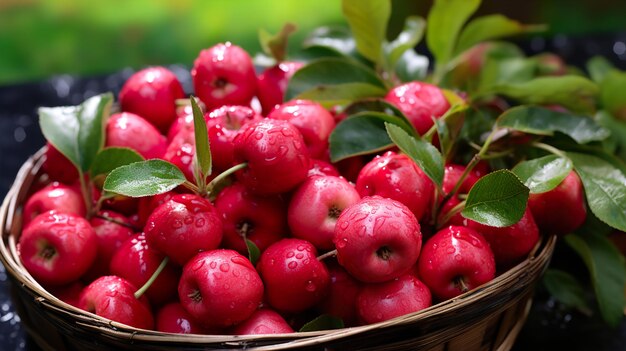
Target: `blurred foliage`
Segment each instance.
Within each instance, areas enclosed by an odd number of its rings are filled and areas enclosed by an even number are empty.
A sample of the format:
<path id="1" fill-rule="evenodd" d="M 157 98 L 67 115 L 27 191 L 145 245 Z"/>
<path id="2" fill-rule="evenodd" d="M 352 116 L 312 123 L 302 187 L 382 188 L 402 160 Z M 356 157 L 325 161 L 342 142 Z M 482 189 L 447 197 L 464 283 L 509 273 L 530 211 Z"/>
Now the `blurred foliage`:
<path id="1" fill-rule="evenodd" d="M 257 33 L 260 28 L 276 33 L 286 21 L 296 23 L 299 29 L 291 40 L 295 45 L 315 26 L 345 23 L 341 16 L 340 2 L 336 0 L 149 0 L 94 0 L 90 1 L 72 0 L 0 0 L 0 84 L 39 79 L 52 74 L 73 73 L 88 75 L 107 73 L 126 67 L 138 68 L 142 66 L 177 63 L 191 65 L 200 50 L 218 42 L 231 41 L 253 53 L 260 52 Z M 480 13 L 502 13 L 525 23 L 550 23 L 550 33 L 567 33 L 576 34 L 603 31 L 623 30 L 623 15 L 626 11 L 626 2 L 610 0 L 498 1 L 484 1 Z M 393 10 L 388 33 L 394 36 L 401 30 L 406 16 L 413 14 L 425 15 L 433 1 L 392 0 Z M 298 49 L 292 43 L 291 50 Z"/>
<path id="2" fill-rule="evenodd" d="M 91 1 L 71 0 L 0 0 L 0 84 L 40 78 L 50 74 L 66 73 L 93 74 L 106 73 L 128 66 L 136 68 L 144 66 L 173 63 L 192 64 L 199 51 L 218 42 L 229 41 L 241 46 L 253 53 L 260 52 L 257 30 L 261 28 L 276 33 L 286 21 L 297 23 L 299 28 L 292 41 L 297 42 L 315 26 L 342 22 L 339 2 L 329 2 L 320 7 L 320 0 L 301 0 L 295 1 L 273 0 L 256 1 L 242 0 L 213 0 L 209 1 L 191 0 L 95 0 Z"/>

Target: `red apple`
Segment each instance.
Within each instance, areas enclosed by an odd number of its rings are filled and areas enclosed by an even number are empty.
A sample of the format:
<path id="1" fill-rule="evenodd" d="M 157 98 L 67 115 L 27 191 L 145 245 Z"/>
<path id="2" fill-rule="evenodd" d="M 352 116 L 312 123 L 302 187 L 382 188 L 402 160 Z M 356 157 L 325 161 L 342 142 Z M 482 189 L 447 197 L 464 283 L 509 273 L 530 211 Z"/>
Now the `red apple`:
<path id="1" fill-rule="evenodd" d="M 356 299 L 357 312 L 360 320 L 366 324 L 371 324 L 387 320 L 422 310 L 432 305 L 432 300 L 431 293 L 426 285 L 420 281 L 417 277 L 411 274 L 405 274 L 392 280 L 381 283 L 373 284 L 365 284 Z"/>
<path id="2" fill-rule="evenodd" d="M 289 79 L 292 77 L 295 72 L 303 66 L 302 62 L 284 61 L 266 69 L 258 76 L 257 85 L 257 96 L 262 107 L 262 111 L 263 115 L 268 115 L 275 107 L 277 105 L 283 102 Z"/>
<path id="3" fill-rule="evenodd" d="M 154 325 L 154 319 L 147 300 L 143 297 L 138 300 L 134 295 L 136 288 L 133 284 L 119 277 L 113 276 L 103 276 L 93 282 L 86 287 L 81 294 L 79 301 L 78 307 L 84 310 L 105 318 L 140 329 L 153 329 Z"/>
<path id="4" fill-rule="evenodd" d="M 358 202 L 344 209 L 336 223 L 334 241 L 337 251 L 337 258 L 340 264 L 354 277 L 364 282 L 381 282 L 393 279 L 407 272 L 417 261 L 421 249 L 422 237 L 418 221 L 408 208 L 400 202 L 378 196 L 363 198 Z"/>
<path id="5" fill-rule="evenodd" d="M 253 63 L 247 52 L 240 47 L 228 42 L 224 44 L 218 44 L 208 49 L 202 50 L 194 62 L 191 74 L 195 91 L 197 95 L 206 105 L 209 110 L 225 105 L 248 105 L 256 92 L 256 77 Z"/>
<path id="6" fill-rule="evenodd" d="M 389 91 L 385 98 L 385 100 L 396 106 L 408 119 L 413 125 L 421 136 L 428 131 L 434 124 L 434 118 L 438 118 L 445 114 L 450 107 L 449 103 L 439 87 L 427 83 L 414 81 L 395 87 Z"/>
<path id="7" fill-rule="evenodd" d="M 418 264 L 419 276 L 437 298 L 443 300 L 452 298 L 494 279 L 496 270 L 494 256 L 488 243 L 482 235 L 476 231 L 467 227 L 459 226 L 450 226 L 439 231 L 425 243 Z"/>
<path id="8" fill-rule="evenodd" d="M 548 234 L 564 235 L 572 232 L 578 228 L 585 222 L 587 214 L 582 183 L 575 171 L 571 171 L 567 177 L 555 188 L 547 192 L 535 194 L 530 194 L 528 201 L 528 205 L 535 221 L 541 232 Z"/>
<path id="9" fill-rule="evenodd" d="M 527 208 L 522 218 L 516 223 L 507 227 L 491 227 L 471 220 L 467 220 L 467 226 L 481 233 L 489 243 L 492 251 L 493 251 L 498 268 L 507 268 L 527 257 L 539 240 L 539 231 L 529 208 Z"/>
<path id="10" fill-rule="evenodd" d="M 280 314 L 268 308 L 263 308 L 254 312 L 251 317 L 238 325 L 232 330 L 232 335 L 248 335 L 271 334 L 293 333 L 294 331 Z"/>
<path id="11" fill-rule="evenodd" d="M 90 223 L 96 234 L 98 245 L 97 256 L 93 264 L 86 275 L 88 280 L 94 280 L 99 277 L 105 275 L 109 275 L 109 266 L 112 258 L 115 253 L 122 245 L 122 244 L 134 234 L 133 230 L 128 227 L 129 220 L 122 215 L 112 211 L 108 211 L 104 210 L 99 212 L 98 216 L 91 218 Z"/>
<path id="12" fill-rule="evenodd" d="M 288 238 L 274 243 L 263 252 L 257 265 L 257 269 L 265 284 L 266 298 L 269 304 L 277 310 L 282 312 L 295 313 L 301 312 L 315 305 L 327 294 L 330 280 L 328 271 L 324 264 L 316 259 L 317 251 L 312 244 L 304 240 Z"/>
<path id="13" fill-rule="evenodd" d="M 288 121 L 298 128 L 302 135 L 305 143 L 309 152 L 310 157 L 315 158 L 321 158 L 326 156 L 328 152 L 328 139 L 335 126 L 335 122 L 333 116 L 323 107 L 318 103 L 308 100 L 292 100 L 276 107 L 275 109 L 268 114 L 268 118 Z"/>
<path id="14" fill-rule="evenodd" d="M 288 232 L 286 213 L 286 205 L 280 196 L 262 196 L 254 195 L 239 183 L 235 183 L 221 190 L 215 201 L 215 207 L 222 217 L 223 227 L 223 247 L 235 250 L 242 254 L 247 254 L 248 250 L 244 238 L 251 240 L 257 246 L 261 252 L 273 243 L 284 237 Z"/>
<path id="15" fill-rule="evenodd" d="M 25 226 L 36 217 L 41 214 L 53 210 L 62 213 L 74 214 L 81 217 L 86 215 L 85 203 L 81 194 L 76 188 L 55 182 L 45 187 L 31 195 L 24 206 L 23 215 L 23 221 Z"/>
<path id="16" fill-rule="evenodd" d="M 306 178 L 310 163 L 308 152 L 301 135 L 297 128 L 287 121 L 268 119 L 264 119 L 245 125 L 234 140 L 234 160 L 236 164 L 247 162 L 247 167 L 236 173 L 237 179 L 253 192 L 263 195 L 285 192 L 294 188 Z"/>
<path id="17" fill-rule="evenodd" d="M 157 129 L 141 116 L 128 112 L 113 114 L 109 119 L 106 126 L 106 147 L 127 147 L 136 151 L 146 159 L 161 158 L 164 154 L 167 146 L 165 137 Z"/>
<path id="18" fill-rule="evenodd" d="M 261 279 L 249 260 L 235 251 L 231 250 L 221 249 L 200 253 L 193 257 L 185 266 L 178 287 L 178 291 L 181 304 L 190 315 L 204 326 L 211 327 L 228 327 L 248 319 L 260 305 L 263 295 L 264 288 Z"/>
<path id="19" fill-rule="evenodd" d="M 161 264 L 165 257 L 162 253 L 154 249 L 147 243 L 145 234 L 141 233 L 134 236 L 125 241 L 113 256 L 110 261 L 110 273 L 125 279 L 137 287 L 142 287 L 149 279 Z M 171 263 L 168 263 L 158 276 L 146 291 L 145 294 L 154 306 L 159 306 L 176 298 L 177 294 L 176 288 L 180 274 L 179 270 Z"/>
<path id="20" fill-rule="evenodd" d="M 198 252 L 212 250 L 218 247 L 222 238 L 222 223 L 219 215 L 212 204 L 207 200 L 195 194 L 181 194 L 175 196 L 155 209 L 148 219 L 144 231 L 148 243 L 153 247 L 166 255 L 174 262 L 179 265 L 183 265 Z"/>
<path id="21" fill-rule="evenodd" d="M 326 314 L 341 318 L 346 326 L 351 326 L 356 325 L 357 319 L 357 311 L 356 307 L 357 297 L 362 288 L 363 284 L 351 276 L 348 272 L 335 262 L 328 264 L 328 268 L 330 279 L 330 284 L 328 296 L 319 302 L 319 309 Z"/>
<path id="22" fill-rule="evenodd" d="M 203 334 L 204 330 L 187 312 L 179 302 L 172 302 L 161 307 L 158 311 L 156 317 L 156 330 L 161 332 L 183 334 Z"/>
<path id="23" fill-rule="evenodd" d="M 341 177 L 329 176 L 320 176 L 316 177 L 310 177 L 298 187 L 292 196 L 287 213 L 289 226 L 294 237 L 309 241 L 319 250 L 330 250 L 334 248 L 333 240 L 336 222 L 343 210 L 358 201 L 360 197 L 354 186 Z"/>
<path id="24" fill-rule="evenodd" d="M 176 117 L 176 100 L 184 98 L 185 96 L 182 86 L 173 72 L 164 67 L 157 66 L 143 69 L 133 74 L 124 84 L 119 94 L 119 100 L 122 111 L 134 113 L 141 116 L 161 131 L 166 132 Z"/>
<path id="25" fill-rule="evenodd" d="M 46 145 L 45 160 L 42 166 L 43 170 L 47 173 L 51 180 L 61 182 L 67 184 L 74 184 L 78 179 L 78 172 L 76 166 L 71 163 L 72 162 L 60 152 L 51 144 L 47 141 Z"/>
<path id="26" fill-rule="evenodd" d="M 213 165 L 217 171 L 223 171 L 234 165 L 234 139 L 242 127 L 248 123 L 262 119 L 262 117 L 249 107 L 243 106 L 223 106 L 210 112 L 205 115 L 212 157 L 213 161 Z"/>
<path id="27" fill-rule="evenodd" d="M 409 157 L 404 154 L 399 154 L 392 151 L 387 151 L 383 156 L 377 156 L 362 168 L 356 181 L 356 189 L 362 197 L 368 196 L 377 195 L 393 199 L 402 203 L 408 207 L 419 220 L 428 212 L 431 206 L 435 188 L 433 183 L 420 168 Z"/>
<path id="28" fill-rule="evenodd" d="M 49 211 L 34 218 L 25 228 L 20 236 L 18 249 L 23 265 L 36 280 L 45 285 L 63 285 L 76 280 L 86 272 L 95 260 L 97 252 L 97 242 L 96 233 L 87 220 L 74 214 L 70 214 L 53 211 Z"/>

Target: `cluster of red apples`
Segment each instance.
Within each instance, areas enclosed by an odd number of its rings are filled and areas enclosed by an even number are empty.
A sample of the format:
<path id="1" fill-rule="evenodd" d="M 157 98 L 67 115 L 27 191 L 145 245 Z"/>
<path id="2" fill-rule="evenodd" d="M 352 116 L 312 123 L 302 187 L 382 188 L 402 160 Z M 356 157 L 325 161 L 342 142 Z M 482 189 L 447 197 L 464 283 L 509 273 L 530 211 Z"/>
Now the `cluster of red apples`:
<path id="1" fill-rule="evenodd" d="M 70 162 L 49 143 L 44 168 L 52 183 L 34 192 L 25 204 L 19 250 L 23 264 L 41 285 L 64 302 L 98 315 L 134 327 L 168 332 L 246 335 L 292 332 L 319 314 L 335 316 L 348 326 L 376 323 L 427 308 L 437 302 L 453 298 L 493 279 L 496 275 L 525 259 L 540 239 L 540 232 L 559 234 L 569 233 L 584 221 L 586 213 L 581 183 L 574 171 L 553 191 L 531 195 L 525 215 L 517 224 L 502 228 L 490 227 L 464 218 L 458 213 L 446 215 L 490 168 L 482 163 L 466 175 L 464 164 L 446 165 L 443 192 L 454 196 L 435 197 L 435 185 L 409 157 L 394 149 L 372 157 L 354 157 L 332 164 L 329 158 L 329 135 L 344 116 L 336 110 L 329 111 L 314 101 L 299 100 L 282 102 L 288 80 L 303 64 L 285 61 L 257 75 L 250 56 L 239 46 L 221 43 L 199 53 L 192 71 L 195 94 L 204 108 L 214 176 L 241 164 L 228 183 L 209 194 L 199 194 L 182 187 L 152 197 L 132 198 L 119 196 L 102 202 L 96 213 L 89 214 L 77 183 L 78 174 Z M 130 147 L 147 159 L 159 158 L 177 165 L 191 183 L 195 178 L 195 140 L 192 107 L 179 102 L 187 97 L 174 74 L 161 66 L 138 71 L 126 82 L 118 97 L 121 112 L 111 115 L 106 125 L 106 147 Z M 451 106 L 438 87 L 421 82 L 411 82 L 392 88 L 385 99 L 403 112 L 421 135 Z M 257 263 L 250 262 L 248 239 L 262 252 Z M 440 207 L 438 225 L 433 227 L 432 210 Z M 568 222 L 557 213 L 567 213 Z M 93 188 L 95 199 L 100 190 Z"/>

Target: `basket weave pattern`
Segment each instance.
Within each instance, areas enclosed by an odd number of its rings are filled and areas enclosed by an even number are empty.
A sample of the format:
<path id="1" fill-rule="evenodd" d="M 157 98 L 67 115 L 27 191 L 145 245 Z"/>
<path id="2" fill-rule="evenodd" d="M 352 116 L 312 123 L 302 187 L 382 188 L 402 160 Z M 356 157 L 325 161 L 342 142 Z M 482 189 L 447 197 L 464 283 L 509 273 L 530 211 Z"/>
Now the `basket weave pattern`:
<path id="1" fill-rule="evenodd" d="M 26 270 L 20 261 L 16 245 L 21 231 L 21 208 L 39 176 L 44 153 L 43 148 L 24 164 L 0 208 L 0 226 L 2 233 L 0 244 L 0 258 L 12 280 L 14 302 L 26 330 L 44 350 L 101 350 L 105 349 L 122 350 L 201 350 L 224 349 L 275 350 L 400 350 L 450 351 L 509 350 L 524 323 L 530 307 L 534 287 L 549 263 L 556 241 L 555 237 L 546 238 L 535 249 L 526 260 L 482 286 L 458 297 L 438 304 L 424 310 L 377 324 L 338 330 L 262 336 L 177 335 L 137 329 L 107 320 L 64 303 L 43 289 Z"/>

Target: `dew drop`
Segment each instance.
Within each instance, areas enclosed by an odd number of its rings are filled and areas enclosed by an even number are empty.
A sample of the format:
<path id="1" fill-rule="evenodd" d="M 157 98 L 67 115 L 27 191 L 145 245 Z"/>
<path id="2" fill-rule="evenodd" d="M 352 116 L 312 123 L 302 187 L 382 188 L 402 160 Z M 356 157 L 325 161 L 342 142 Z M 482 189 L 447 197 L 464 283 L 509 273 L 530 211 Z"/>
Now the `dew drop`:
<path id="1" fill-rule="evenodd" d="M 298 253 L 296 256 L 297 259 L 302 259 L 304 256 L 304 254 L 302 253 Z"/>
<path id="2" fill-rule="evenodd" d="M 221 265 L 220 263 L 219 269 L 223 272 L 228 272 L 230 268 L 230 265 L 227 263 L 222 263 Z"/>
<path id="3" fill-rule="evenodd" d="M 178 229 L 182 227 L 183 225 L 183 223 L 179 220 L 177 219 L 173 221 L 172 226 L 174 229 Z"/>
<path id="4" fill-rule="evenodd" d="M 454 257 L 456 261 L 461 261 L 462 259 L 462 258 L 460 254 L 456 254 Z"/>
<path id="5" fill-rule="evenodd" d="M 450 254 L 451 254 L 455 252 L 455 251 L 454 247 L 450 247 L 445 251 Z"/>
<path id="6" fill-rule="evenodd" d="M 209 265 L 211 269 L 215 269 L 217 267 L 217 263 L 214 261 L 210 262 L 210 265 Z"/>
<path id="7" fill-rule="evenodd" d="M 286 256 L 287 258 L 291 258 L 294 257 L 295 253 L 291 251 L 289 252 L 288 252 Z"/>
<path id="8" fill-rule="evenodd" d="M 297 262 L 293 261 L 292 261 L 288 263 L 288 268 L 293 269 L 295 269 L 297 266 Z"/>

